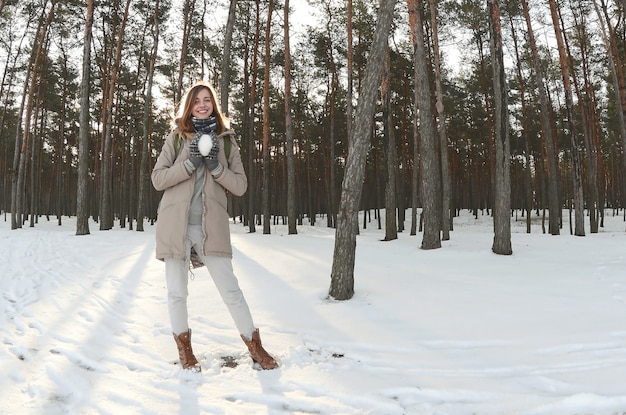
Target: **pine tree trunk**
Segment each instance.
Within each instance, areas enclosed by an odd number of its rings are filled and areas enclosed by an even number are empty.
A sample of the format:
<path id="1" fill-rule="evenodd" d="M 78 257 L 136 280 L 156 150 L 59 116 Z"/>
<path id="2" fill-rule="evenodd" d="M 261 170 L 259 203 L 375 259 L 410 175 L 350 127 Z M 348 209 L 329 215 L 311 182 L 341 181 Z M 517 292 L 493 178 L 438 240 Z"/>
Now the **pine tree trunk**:
<path id="1" fill-rule="evenodd" d="M 617 36 L 611 24 L 605 3 L 602 0 L 602 14 L 596 0 L 594 0 L 594 5 L 601 30 L 602 37 L 607 53 L 613 86 L 615 93 L 615 103 L 617 107 L 617 113 L 619 125 L 622 147 L 622 160 L 624 172 L 626 172 L 626 82 L 623 71 L 622 63 L 616 42 Z M 622 207 L 626 206 L 626 180 L 623 179 L 622 192 Z M 626 0 L 623 0 L 624 8 L 626 11 Z"/>
<path id="2" fill-rule="evenodd" d="M 194 14 L 196 0 L 184 0 L 183 11 L 183 29 L 182 27 L 183 36 L 181 46 L 181 51 L 179 61 L 179 69 L 178 74 L 177 87 L 174 93 L 174 102 L 180 102 L 182 95 L 183 84 L 185 64 L 187 57 L 189 36 L 193 26 L 192 18 Z"/>
<path id="3" fill-rule="evenodd" d="M 352 298 L 354 291 L 354 272 L 356 241 L 356 229 L 358 229 L 358 212 L 363 186 L 363 181 L 365 173 L 365 162 L 373 120 L 376 98 L 380 82 L 380 75 L 383 69 L 385 52 L 392 21 L 396 0 L 388 0 L 383 2 L 379 9 L 378 21 L 365 71 L 364 79 L 361 87 L 352 134 L 349 140 L 349 149 L 338 214 L 329 296 L 337 300 L 346 300 Z"/>
<path id="4" fill-rule="evenodd" d="M 524 138 L 525 150 L 525 160 L 526 196 L 526 229 L 527 233 L 531 233 L 531 221 L 532 199 L 532 183 L 531 162 L 528 111 L 526 103 L 526 96 L 525 81 L 523 76 L 522 67 L 519 51 L 517 33 L 512 15 L 509 16 L 516 60 L 516 71 L 520 92 L 521 111 L 522 121 L 522 133 Z"/>
<path id="5" fill-rule="evenodd" d="M 532 27 L 527 1 L 521 0 L 524 15 L 528 31 L 528 38 L 533 58 L 534 74 L 540 100 L 540 116 L 542 131 L 544 139 L 546 156 L 548 168 L 547 181 L 547 191 L 549 211 L 549 232 L 553 235 L 560 235 L 560 222 L 561 212 L 559 198 L 557 160 L 556 159 L 554 141 L 552 132 L 547 94 L 546 92 L 543 72 Z"/>
<path id="6" fill-rule="evenodd" d="M 100 224 L 99 230 L 109 230 L 113 228 L 112 185 L 112 150 L 113 110 L 117 80 L 120 70 L 122 55 L 122 49 L 125 31 L 131 0 L 126 0 L 125 7 L 117 37 L 117 41 L 113 64 L 111 71 L 109 80 L 106 92 L 105 107 L 103 115 L 104 132 L 103 141 L 101 178 L 100 176 L 101 193 L 99 214 Z"/>
<path id="7" fill-rule="evenodd" d="M 252 71 L 245 71 L 245 76 L 251 72 L 251 78 L 249 82 L 245 82 L 245 85 L 248 89 L 244 99 L 248 99 L 248 104 L 246 108 L 248 120 L 248 189 L 248 218 L 249 232 L 252 233 L 256 232 L 256 196 L 257 192 L 256 183 L 256 167 L 255 163 L 256 157 L 254 111 L 256 99 L 256 90 L 258 67 L 258 52 L 260 40 L 260 0 L 255 0 L 255 32 L 253 44 Z"/>
<path id="8" fill-rule="evenodd" d="M 268 5 L 265 39 L 264 73 L 263 96 L 263 137 L 262 141 L 263 161 L 263 184 L 262 195 L 263 217 L 263 234 L 271 234 L 271 224 L 270 187 L 270 154 L 269 150 L 270 142 L 270 107 L 269 103 L 270 97 L 270 74 L 271 52 L 271 19 L 273 10 L 272 1 Z"/>
<path id="9" fill-rule="evenodd" d="M 294 131 L 292 119 L 291 100 L 291 64 L 290 41 L 289 12 L 289 0 L 285 0 L 284 7 L 284 44 L 285 66 L 285 117 L 286 139 L 287 182 L 287 205 L 288 227 L 288 234 L 297 234 L 296 217 L 296 177 L 294 147 Z"/>
<path id="10" fill-rule="evenodd" d="M 17 128 L 14 164 L 14 172 L 17 172 L 13 183 L 12 194 L 12 201 L 15 201 L 15 207 L 12 211 L 12 229 L 21 228 L 24 221 L 24 207 L 26 164 L 29 154 L 29 148 L 32 148 L 30 141 L 31 120 L 32 116 L 35 97 L 35 93 L 38 77 L 40 64 L 42 66 L 44 45 L 48 30 L 54 14 L 56 1 L 52 1 L 46 19 L 42 20 L 45 12 L 45 4 L 43 9 L 39 27 L 37 31 L 36 40 L 31 57 L 27 79 L 30 78 L 29 82 L 25 82 L 24 92 L 22 105 L 20 109 L 20 121 Z M 24 123 L 23 130 L 20 130 L 21 116 L 24 111 Z"/>
<path id="11" fill-rule="evenodd" d="M 590 233 L 598 233 L 598 211 L 600 208 L 599 204 L 598 185 L 598 152 L 595 146 L 595 121 L 597 117 L 595 94 L 594 89 L 589 78 L 589 64 L 586 46 L 582 46 L 578 57 L 582 78 L 584 93 L 576 76 L 572 76 L 572 81 L 578 100 L 578 107 L 580 111 L 582 136 L 585 147 L 587 158 L 586 168 L 589 191 L 587 195 L 586 202 L 590 224 Z M 584 23 L 579 22 L 574 12 L 574 27 L 579 39 L 578 38 L 579 45 L 584 45 L 589 37 Z M 567 34 L 563 31 L 563 36 L 568 63 L 573 71 L 574 64 L 571 50 L 569 44 Z"/>
<path id="12" fill-rule="evenodd" d="M 86 15 L 84 31 L 83 57 L 80 104 L 78 145 L 79 149 L 78 162 L 77 210 L 77 224 L 76 235 L 86 235 L 90 233 L 88 220 L 89 216 L 89 179 L 88 175 L 89 165 L 89 130 L 90 128 L 89 117 L 90 71 L 92 30 L 94 15 L 94 8 L 95 0 L 87 0 L 86 6 Z"/>
<path id="13" fill-rule="evenodd" d="M 141 156 L 139 172 L 139 184 L 137 206 L 137 231 L 144 231 L 143 221 L 145 216 L 147 201 L 149 193 L 149 174 L 148 170 L 149 150 L 149 143 L 152 123 L 150 122 L 152 102 L 152 94 L 153 78 L 156 62 L 158 55 L 158 48 L 160 31 L 159 14 L 159 0 L 156 0 L 154 4 L 152 34 L 153 32 L 153 46 L 149 64 L 148 75 L 143 113 L 143 130 L 141 150 Z"/>
<path id="14" fill-rule="evenodd" d="M 413 112 L 413 117 L 412 121 L 413 125 L 413 163 L 411 187 L 411 226 L 410 235 L 413 236 L 417 235 L 419 221 L 419 231 L 421 231 L 421 215 L 418 216 L 417 210 L 419 202 L 420 189 L 419 185 L 420 181 L 420 155 L 419 151 L 421 139 L 418 126 L 419 120 L 419 90 L 413 87 L 415 109 Z M 409 26 L 412 44 L 414 49 L 416 48 L 417 14 L 417 6 L 415 0 L 407 0 L 409 19 Z M 415 72 L 417 69 L 414 64 Z"/>
<path id="15" fill-rule="evenodd" d="M 353 4 L 352 0 L 347 0 L 346 9 L 347 7 L 347 80 L 346 103 L 347 101 L 346 112 L 346 134 L 348 138 L 350 136 L 352 128 L 353 114 L 353 61 L 354 57 L 353 44 Z"/>
<path id="16" fill-rule="evenodd" d="M 56 202 L 57 222 L 60 227 L 62 224 L 62 217 L 63 213 L 62 204 L 62 198 L 65 193 L 63 190 L 63 172 L 64 148 L 63 144 L 65 136 L 66 112 L 68 97 L 68 84 L 69 80 L 68 61 L 68 56 L 65 50 L 62 50 L 63 62 L 63 82 L 61 98 L 61 108 L 59 124 L 59 132 L 58 136 L 55 156 L 56 178 Z"/>
<path id="17" fill-rule="evenodd" d="M 3 72 L 2 79 L 0 79 L 0 99 L 2 99 L 0 115 L 0 136 L 4 136 L 5 132 L 4 129 L 5 125 L 4 121 L 7 114 L 8 102 L 11 96 L 9 92 L 12 88 L 14 76 L 10 68 L 15 66 L 15 64 L 10 65 L 7 59 Z M 4 140 L 4 145 L 0 154 L 4 153 L 4 159 L 1 163 L 2 167 L 0 174 L 2 177 L 2 193 L 0 196 L 2 199 L 2 205 L 1 203 L 0 208 L 4 213 L 4 219 L 7 220 L 7 213 L 10 209 L 7 203 L 9 199 L 9 196 L 7 192 L 11 178 L 9 167 L 9 157 L 10 155 L 8 149 L 9 139 Z M 15 55 L 19 56 L 19 50 Z M 10 71 L 12 75 L 8 75 Z"/>
<path id="18" fill-rule="evenodd" d="M 493 213 L 494 221 L 494 236 L 492 251 L 497 254 L 504 255 L 512 255 L 510 214 L 511 208 L 510 167 L 510 144 L 509 135 L 507 90 L 505 77 L 501 30 L 500 11 L 498 0 L 487 0 L 491 38 L 490 42 L 492 58 L 495 110 L 495 130 L 496 134 L 495 151 L 494 209 Z"/>
<path id="19" fill-rule="evenodd" d="M 553 25 L 555 33 L 559 55 L 560 66 L 563 82 L 564 91 L 568 116 L 568 122 L 571 147 L 573 194 L 572 198 L 575 212 L 575 223 L 574 234 L 577 236 L 585 236 L 583 207 L 584 203 L 580 159 L 577 142 L 578 138 L 578 128 L 574 114 L 574 108 L 570 78 L 563 37 L 558 16 L 557 6 L 555 0 L 549 0 Z"/>
<path id="20" fill-rule="evenodd" d="M 424 222 L 421 249 L 436 249 L 441 247 L 441 208 L 442 204 L 441 191 L 441 179 L 440 160 L 437 150 L 437 141 L 433 123 L 432 100 L 429 77 L 428 59 L 423 32 L 423 22 L 422 18 L 423 4 L 421 0 L 409 0 L 409 13 L 414 13 L 415 22 L 413 35 L 415 53 L 414 57 L 415 75 L 415 87 L 418 91 L 419 113 L 420 146 L 422 177 L 421 181 L 422 185 L 421 197 L 423 209 L 423 218 Z"/>
<path id="21" fill-rule="evenodd" d="M 35 106 L 33 113 L 34 117 L 34 125 L 39 124 L 39 128 L 35 127 L 32 135 L 30 157 L 30 170 L 29 174 L 30 180 L 29 194 L 30 206 L 29 213 L 30 221 L 29 226 L 34 228 L 39 209 L 39 201 L 38 182 L 39 176 L 38 171 L 41 171 L 40 161 L 41 159 L 42 144 L 41 133 L 44 129 L 45 114 L 41 114 L 41 108 L 42 86 L 45 82 L 45 79 L 41 79 L 37 86 Z M 44 54 L 47 54 L 48 43 L 44 48 Z"/>
<path id="22" fill-rule="evenodd" d="M 326 107 L 328 110 L 328 165 L 328 190 L 327 194 L 328 202 L 327 227 L 336 227 L 337 215 L 337 198 L 336 193 L 337 183 L 336 162 L 337 158 L 336 153 L 336 140 L 335 116 L 336 110 L 337 92 L 339 88 L 338 72 L 334 54 L 333 34 L 331 24 L 333 17 L 333 12 L 331 9 L 330 2 L 325 2 L 325 7 L 327 16 L 326 29 L 326 35 L 328 40 L 327 53 L 327 57 L 330 70 L 330 83 Z"/>
<path id="23" fill-rule="evenodd" d="M 390 73 L 390 63 L 389 46 L 387 45 L 386 52 L 385 69 L 383 73 L 381 89 L 383 107 L 384 133 L 385 141 L 387 144 L 387 180 L 385 190 L 385 206 L 386 210 L 385 219 L 385 241 L 390 241 L 398 238 L 397 225 L 397 217 L 396 213 L 397 209 L 396 179 L 397 157 L 396 144 L 393 121 L 393 114 L 391 108 Z"/>
<path id="24" fill-rule="evenodd" d="M 451 182 L 448 151 L 448 141 L 443 99 L 442 82 L 439 45 L 438 37 L 437 14 L 435 0 L 429 0 L 433 45 L 433 61 L 435 80 L 436 103 L 435 107 L 437 111 L 438 119 L 438 132 L 440 148 L 441 166 L 442 198 L 442 219 L 441 223 L 442 235 L 442 240 L 450 240 L 451 223 L 452 217 L 450 209 L 451 199 Z"/>
<path id="25" fill-rule="evenodd" d="M 231 60 L 232 40 L 235 21 L 237 0 L 230 0 L 229 13 L 226 27 L 222 60 L 221 67 L 220 90 L 221 97 L 220 100 L 221 108 L 224 114 L 229 115 L 229 99 L 230 85 L 231 67 L 232 63 Z"/>

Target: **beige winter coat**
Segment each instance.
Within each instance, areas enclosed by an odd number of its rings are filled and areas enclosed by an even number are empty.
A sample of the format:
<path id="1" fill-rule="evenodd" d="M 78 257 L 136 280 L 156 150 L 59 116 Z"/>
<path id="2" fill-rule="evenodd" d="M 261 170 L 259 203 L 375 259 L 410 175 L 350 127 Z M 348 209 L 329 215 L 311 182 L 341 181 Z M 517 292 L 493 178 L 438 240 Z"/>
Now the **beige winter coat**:
<path id="1" fill-rule="evenodd" d="M 175 145 L 176 137 L 179 133 L 177 129 L 168 135 L 151 175 L 152 183 L 156 190 L 164 192 L 159 207 L 156 228 L 156 258 L 162 260 L 166 258 L 188 259 L 185 250 L 185 238 L 187 229 L 190 204 L 194 187 L 195 172 L 190 175 L 183 163 L 189 156 L 189 147 L 190 137 L 178 140 L 179 146 L 178 154 L 176 157 Z M 247 189 L 247 178 L 244 170 L 239 148 L 234 138 L 234 132 L 228 130 L 219 136 L 220 144 L 218 160 L 225 168 L 217 179 L 207 172 L 205 179 L 203 193 L 204 209 L 203 224 L 205 235 L 203 255 L 232 257 L 232 253 L 227 206 L 227 191 L 236 196 L 242 196 Z M 223 139 L 231 140 L 229 159 L 225 159 Z"/>

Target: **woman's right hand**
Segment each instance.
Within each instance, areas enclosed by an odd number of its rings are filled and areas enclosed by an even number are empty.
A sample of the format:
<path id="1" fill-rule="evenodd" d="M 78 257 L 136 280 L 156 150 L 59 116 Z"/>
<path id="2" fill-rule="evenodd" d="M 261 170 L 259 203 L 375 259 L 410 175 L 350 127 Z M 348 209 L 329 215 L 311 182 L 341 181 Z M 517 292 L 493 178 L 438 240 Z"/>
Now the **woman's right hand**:
<path id="1" fill-rule="evenodd" d="M 190 153 L 189 160 L 194 167 L 194 170 L 202 165 L 203 161 L 203 157 L 200 152 L 198 147 L 198 143 L 201 135 L 200 133 L 196 133 L 191 141 L 189 147 Z"/>
<path id="2" fill-rule="evenodd" d="M 189 143 L 189 158 L 186 160 L 185 165 L 190 174 L 196 169 L 201 166 L 204 159 L 198 148 L 198 141 L 200 141 L 200 134 L 196 133 L 191 140 L 191 143 Z"/>

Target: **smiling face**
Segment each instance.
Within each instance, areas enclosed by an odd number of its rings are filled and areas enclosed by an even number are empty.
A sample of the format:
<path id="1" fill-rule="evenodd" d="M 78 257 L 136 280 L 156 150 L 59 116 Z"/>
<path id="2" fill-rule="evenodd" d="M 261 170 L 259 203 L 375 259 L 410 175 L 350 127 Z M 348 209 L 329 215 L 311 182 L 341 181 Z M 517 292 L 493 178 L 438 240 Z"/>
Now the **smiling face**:
<path id="1" fill-rule="evenodd" d="M 192 109 L 191 114 L 195 117 L 201 119 L 205 119 L 213 114 L 213 103 L 212 98 L 210 92 L 207 88 L 201 88 L 199 91 L 192 104 Z"/>
<path id="2" fill-rule="evenodd" d="M 215 90 L 212 85 L 202 81 L 198 81 L 185 94 L 179 105 L 178 111 L 173 121 L 173 126 L 181 132 L 190 136 L 194 134 L 195 130 L 192 121 L 192 117 L 200 119 L 206 119 L 212 115 L 216 117 L 218 128 L 218 134 L 223 133 L 225 129 L 229 129 L 229 123 L 228 119 L 221 111 Z"/>

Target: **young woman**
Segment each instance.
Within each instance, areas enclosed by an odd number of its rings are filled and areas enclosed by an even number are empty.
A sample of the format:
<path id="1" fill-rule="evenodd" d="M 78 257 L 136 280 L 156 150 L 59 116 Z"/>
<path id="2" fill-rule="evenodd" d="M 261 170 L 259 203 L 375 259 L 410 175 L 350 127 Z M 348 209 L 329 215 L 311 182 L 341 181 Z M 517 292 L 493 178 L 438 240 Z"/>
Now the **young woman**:
<path id="1" fill-rule="evenodd" d="M 252 359 L 264 369 L 277 368 L 277 363 L 262 347 L 259 331 L 255 327 L 246 301 L 233 271 L 228 212 L 227 207 L 227 191 L 237 196 L 243 195 L 247 189 L 247 180 L 241 159 L 240 152 L 227 118 L 221 113 L 214 88 L 209 83 L 199 82 L 191 87 L 181 102 L 178 113 L 173 120 L 173 128 L 166 139 L 151 176 L 155 189 L 164 192 L 160 203 L 156 228 L 156 257 L 164 261 L 168 295 L 168 308 L 173 335 L 177 346 L 182 368 L 200 372 L 201 367 L 193 353 L 191 345 L 191 330 L 188 326 L 188 312 L 187 307 L 189 267 L 205 265 L 231 315 L 240 334 L 250 353 Z M 206 139 L 203 134 L 212 137 L 213 145 L 207 155 L 200 153 L 199 142 Z"/>

